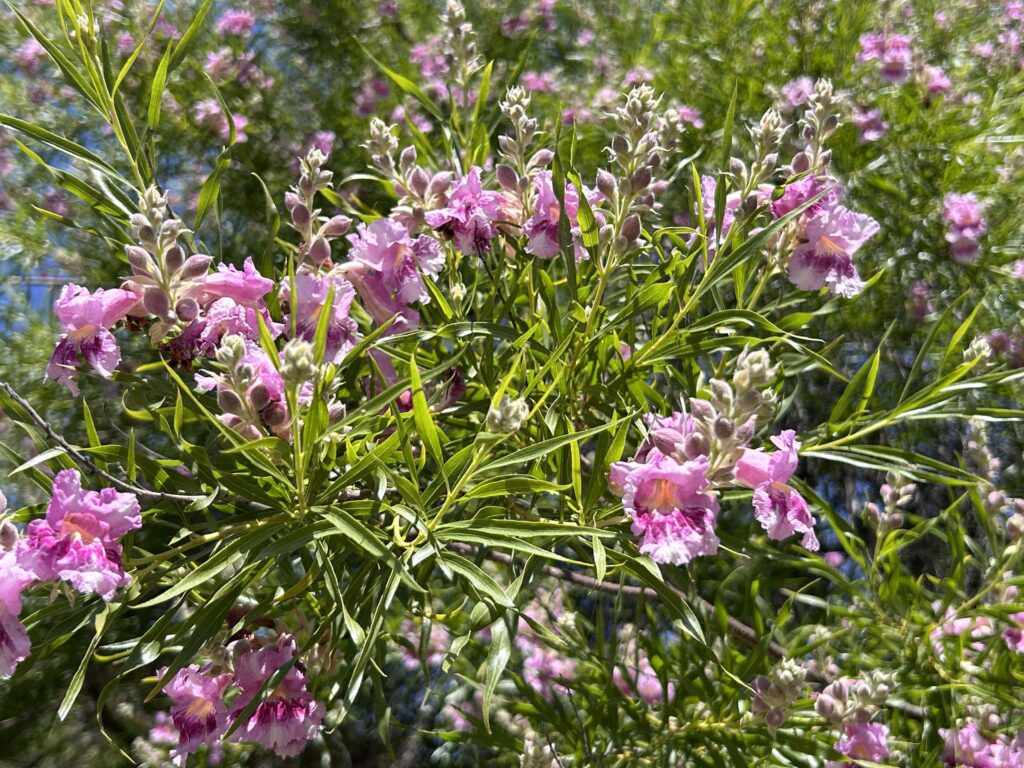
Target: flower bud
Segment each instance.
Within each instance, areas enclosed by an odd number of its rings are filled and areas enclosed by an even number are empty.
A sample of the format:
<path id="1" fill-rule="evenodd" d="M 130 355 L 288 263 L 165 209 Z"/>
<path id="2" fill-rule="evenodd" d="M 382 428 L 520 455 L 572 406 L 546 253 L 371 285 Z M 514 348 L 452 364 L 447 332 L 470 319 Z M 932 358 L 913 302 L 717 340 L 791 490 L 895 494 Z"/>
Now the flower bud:
<path id="1" fill-rule="evenodd" d="M 233 390 L 227 389 L 221 389 L 217 395 L 217 403 L 223 412 L 241 416 L 245 409 L 240 397 Z"/>
<path id="2" fill-rule="evenodd" d="M 530 168 L 545 167 L 552 162 L 554 155 L 552 151 L 548 149 L 539 149 L 534 154 L 529 161 L 528 165 Z"/>
<path id="3" fill-rule="evenodd" d="M 832 720 L 836 715 L 837 709 L 835 699 L 827 693 L 820 693 L 815 702 L 815 709 L 820 716 L 827 720 Z"/>
<path id="4" fill-rule="evenodd" d="M 700 432 L 694 432 L 686 438 L 684 445 L 683 451 L 687 458 L 695 458 L 708 455 L 710 451 L 710 442 L 706 436 Z"/>
<path id="5" fill-rule="evenodd" d="M 774 730 L 781 726 L 785 722 L 786 716 L 785 711 L 780 709 L 770 709 L 765 716 L 765 723 L 769 730 Z"/>
<path id="6" fill-rule="evenodd" d="M 802 174 L 809 170 L 810 166 L 810 160 L 806 153 L 802 152 L 795 155 L 790 166 L 794 174 Z"/>
<path id="7" fill-rule="evenodd" d="M 598 169 L 596 177 L 596 182 L 598 189 L 604 196 L 610 200 L 614 198 L 617 193 L 617 182 L 615 178 L 611 173 L 604 169 Z"/>
<path id="8" fill-rule="evenodd" d="M 508 191 L 516 191 L 519 179 L 518 175 L 514 169 L 507 165 L 503 164 L 499 164 L 496 170 L 496 177 L 499 184 Z"/>
<path id="9" fill-rule="evenodd" d="M 689 402 L 692 415 L 698 419 L 706 422 L 710 422 L 717 416 L 717 412 L 715 408 L 709 401 L 698 398 L 691 398 Z"/>
<path id="10" fill-rule="evenodd" d="M 428 195 L 434 197 L 443 195 L 451 185 L 452 177 L 451 172 L 441 172 L 434 175 L 428 187 Z"/>
<path id="11" fill-rule="evenodd" d="M 180 320 L 186 323 L 190 323 L 198 316 L 199 310 L 199 306 L 195 299 L 190 297 L 186 297 L 179 300 L 175 306 L 175 313 Z"/>
<path id="12" fill-rule="evenodd" d="M 411 146 L 408 146 L 401 152 L 399 160 L 400 168 L 404 171 L 411 167 L 417 161 L 417 153 L 415 147 Z"/>
<path id="13" fill-rule="evenodd" d="M 492 432 L 511 433 L 518 430 L 529 415 L 529 407 L 523 399 L 510 399 L 507 395 L 503 395 L 499 405 L 490 409 L 486 417 L 486 425 Z"/>
<path id="14" fill-rule="evenodd" d="M 651 440 L 657 450 L 666 455 L 671 455 L 676 452 L 682 447 L 680 443 L 685 441 L 682 435 L 674 429 L 664 428 L 654 429 L 650 434 Z"/>
<path id="15" fill-rule="evenodd" d="M 338 214 L 332 217 L 324 224 L 323 229 L 324 234 L 331 237 L 336 237 L 342 235 L 348 230 L 351 225 L 352 221 L 350 217 Z"/>
<path id="16" fill-rule="evenodd" d="M 729 418 L 721 414 L 715 421 L 713 426 L 713 430 L 716 437 L 721 440 L 726 440 L 732 437 L 735 429 L 734 422 Z"/>
<path id="17" fill-rule="evenodd" d="M 327 261 L 331 255 L 331 251 L 330 246 L 326 239 L 321 237 L 316 237 L 311 244 L 309 250 L 309 257 L 314 264 L 320 265 Z"/>
<path id="18" fill-rule="evenodd" d="M 268 427 L 273 428 L 279 427 L 287 421 L 288 417 L 287 409 L 283 403 L 276 402 L 271 405 L 261 412 L 261 417 Z"/>
<path id="19" fill-rule="evenodd" d="M 634 172 L 630 179 L 630 188 L 636 193 L 642 192 L 650 185 L 652 176 L 650 166 L 641 166 L 638 170 Z"/>
<path id="20" fill-rule="evenodd" d="M 179 279 L 184 280 L 192 280 L 204 275 L 208 272 L 212 260 L 211 256 L 201 254 L 197 254 L 188 258 L 179 270 Z"/>
<path id="21" fill-rule="evenodd" d="M 294 192 L 289 191 L 285 193 L 284 197 L 286 210 L 292 212 L 295 207 L 301 204 L 301 197 Z"/>
<path id="22" fill-rule="evenodd" d="M 138 246 L 126 246 L 125 249 L 126 258 L 134 273 L 141 276 L 151 276 L 153 272 L 154 263 L 149 253 L 144 249 Z"/>
<path id="23" fill-rule="evenodd" d="M 630 214 L 622 223 L 620 233 L 625 240 L 630 243 L 634 242 L 639 238 L 641 230 L 641 223 L 638 214 Z"/>
<path id="24" fill-rule="evenodd" d="M 176 272 L 182 267 L 185 262 L 185 255 L 183 249 L 177 245 L 173 245 L 164 253 L 164 262 L 170 272 Z"/>
<path id="25" fill-rule="evenodd" d="M 1018 512 L 1009 517 L 1006 524 L 1006 533 L 1009 538 L 1014 541 L 1019 540 L 1024 534 L 1024 515 Z"/>
<path id="26" fill-rule="evenodd" d="M 731 409 L 733 398 L 733 393 L 729 384 L 719 379 L 710 379 L 709 386 L 712 396 L 712 402 L 722 410 L 727 411 Z"/>
<path id="27" fill-rule="evenodd" d="M 417 167 L 412 172 L 408 178 L 411 190 L 417 197 L 423 197 L 428 189 L 430 182 L 430 178 L 427 173 L 423 168 Z"/>
<path id="28" fill-rule="evenodd" d="M 311 222 L 311 214 L 308 208 L 303 203 L 299 203 L 290 209 L 292 221 L 295 226 L 300 229 L 305 227 Z"/>
<path id="29" fill-rule="evenodd" d="M 165 317 L 168 313 L 170 309 L 169 298 L 164 290 L 154 286 L 146 287 L 143 293 L 143 306 L 147 312 L 161 318 Z"/>
<path id="30" fill-rule="evenodd" d="M 0 521 L 0 549 L 7 551 L 14 549 L 18 541 L 18 531 L 14 524 L 8 520 Z"/>
<path id="31" fill-rule="evenodd" d="M 265 384 L 261 383 L 257 383 L 250 388 L 247 394 L 252 405 L 257 411 L 261 411 L 267 406 L 270 401 L 271 397 L 269 390 Z"/>

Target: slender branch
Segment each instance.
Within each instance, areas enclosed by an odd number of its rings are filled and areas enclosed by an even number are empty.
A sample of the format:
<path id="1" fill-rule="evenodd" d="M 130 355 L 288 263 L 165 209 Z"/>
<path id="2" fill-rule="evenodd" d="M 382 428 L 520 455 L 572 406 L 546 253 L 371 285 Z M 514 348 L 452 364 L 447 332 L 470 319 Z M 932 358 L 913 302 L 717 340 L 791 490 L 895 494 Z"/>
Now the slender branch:
<path id="1" fill-rule="evenodd" d="M 543 565 L 539 567 L 543 573 L 559 581 L 572 583 L 589 589 L 635 597 L 642 596 L 646 599 L 656 601 L 660 598 L 655 589 L 600 580 L 579 572 L 566 570 L 552 565 Z M 749 646 L 753 647 L 761 644 L 758 634 L 753 628 L 730 616 L 726 619 L 729 633 Z M 927 709 L 900 701 L 890 701 L 885 705 L 912 718 L 923 720 L 927 718 Z M 495 551 L 488 551 L 483 553 L 488 560 L 510 566 L 514 564 L 514 558 L 504 553 Z M 776 661 L 786 658 L 789 654 L 783 646 L 771 641 L 767 647 L 768 655 Z M 481 550 L 473 546 L 459 543 L 450 543 L 449 548 L 470 555 L 479 554 Z M 807 670 L 807 680 L 824 685 L 831 681 L 812 670 Z M 705 599 L 698 596 L 697 601 L 701 608 L 708 613 L 713 613 L 715 609 L 714 605 Z M 673 589 L 684 600 L 688 601 L 689 597 Z"/>
<path id="2" fill-rule="evenodd" d="M 88 456 L 69 443 L 52 428 L 35 410 L 32 405 L 6 382 L 0 381 L 0 389 L 23 410 L 36 425 L 43 430 L 48 440 L 64 449 L 71 458 L 88 474 L 99 476 L 122 489 L 144 497 L 187 502 L 195 502 L 205 497 L 200 496 L 170 493 L 151 490 L 120 479 L 102 469 Z"/>

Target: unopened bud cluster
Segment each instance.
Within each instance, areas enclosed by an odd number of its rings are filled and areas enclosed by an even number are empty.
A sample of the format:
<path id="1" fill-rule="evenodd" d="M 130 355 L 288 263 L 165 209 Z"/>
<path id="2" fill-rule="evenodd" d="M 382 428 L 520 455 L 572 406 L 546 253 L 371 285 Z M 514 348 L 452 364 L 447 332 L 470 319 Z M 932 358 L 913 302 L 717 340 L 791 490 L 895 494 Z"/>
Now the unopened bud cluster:
<path id="1" fill-rule="evenodd" d="M 493 432 L 509 434 L 518 431 L 529 415 L 529 407 L 524 399 L 511 399 L 507 395 L 503 395 L 499 405 L 490 409 L 487 414 L 486 423 L 489 430 Z"/>
<path id="2" fill-rule="evenodd" d="M 752 706 L 753 713 L 763 714 L 765 722 L 770 731 L 774 731 L 785 722 L 787 708 L 801 696 L 801 692 L 806 676 L 806 669 L 799 663 L 791 659 L 785 659 L 772 670 L 769 676 L 760 675 L 751 682 L 751 687 L 754 691 Z"/>
<path id="3" fill-rule="evenodd" d="M 775 392 L 769 386 L 776 372 L 767 353 L 762 350 L 743 351 L 738 359 L 732 383 L 714 378 L 709 381 L 710 398 L 690 398 L 691 414 L 697 423 L 708 450 L 702 453 L 713 455 L 717 480 L 728 476 L 752 438 L 759 423 L 769 423 L 778 404 Z"/>
<path id="4" fill-rule="evenodd" d="M 285 206 L 291 217 L 290 225 L 302 238 L 298 253 L 300 263 L 314 267 L 325 265 L 331 260 L 331 241 L 344 234 L 351 225 L 351 219 L 343 214 L 330 217 L 321 215 L 321 209 L 315 207 L 317 194 L 331 186 L 333 173 L 323 168 L 328 156 L 314 146 L 301 161 L 301 175 L 298 183 L 285 194 Z"/>
<path id="5" fill-rule="evenodd" d="M 180 220 L 165 215 L 167 205 L 165 196 L 152 186 L 140 197 L 139 211 L 130 217 L 132 232 L 138 244 L 124 248 L 133 275 L 124 287 L 142 295 L 143 308 L 158 319 L 149 332 L 154 342 L 163 339 L 174 327 L 188 325 L 197 317 L 200 309 L 196 299 L 186 294 L 208 271 L 212 260 L 210 256 L 199 254 L 186 257 L 185 251 L 178 241 L 181 236 L 190 233 Z"/>
<path id="6" fill-rule="evenodd" d="M 733 157 L 730 161 L 730 172 L 736 178 L 737 186 L 742 192 L 744 199 L 756 190 L 759 184 L 767 180 L 775 170 L 778 163 L 778 152 L 784 138 L 787 127 L 779 113 L 774 109 L 770 109 L 761 116 L 760 122 L 747 127 L 753 147 L 753 159 L 749 168 L 739 157 Z"/>
<path id="7" fill-rule="evenodd" d="M 454 76 L 454 82 L 460 89 L 464 97 L 468 92 L 468 86 L 472 76 L 483 67 L 483 60 L 477 52 L 474 29 L 467 19 L 465 8 L 459 0 L 448 0 L 446 10 L 441 19 L 445 30 L 443 41 L 443 48 L 449 70 Z"/>
<path id="8" fill-rule="evenodd" d="M 844 678 L 835 681 L 824 688 L 815 701 L 815 708 L 818 714 L 834 726 L 839 727 L 852 722 L 865 723 L 871 720 L 880 707 L 884 706 L 895 687 L 895 677 L 892 673 L 875 669 L 858 679 Z"/>
<path id="9" fill-rule="evenodd" d="M 907 481 L 897 473 L 890 471 L 887 475 L 887 482 L 881 485 L 879 489 L 883 504 L 882 508 L 872 502 L 866 505 L 862 515 L 868 523 L 881 531 L 894 530 L 902 527 L 905 521 L 901 510 L 910 506 L 917 491 L 917 484 Z"/>
<path id="10" fill-rule="evenodd" d="M 496 178 L 501 187 L 515 197 L 524 212 L 532 208 L 533 186 L 532 180 L 536 173 L 551 163 L 553 156 L 551 150 L 541 148 L 527 158 L 530 146 L 541 133 L 538 129 L 538 122 L 528 114 L 531 99 L 529 94 L 523 87 L 515 86 L 510 88 L 500 106 L 503 116 L 513 125 L 513 134 L 498 136 L 498 153 L 505 161 L 496 167 Z"/>
<path id="11" fill-rule="evenodd" d="M 831 160 L 831 150 L 824 150 L 825 144 L 839 127 L 842 101 L 829 80 L 819 79 L 809 100 L 808 105 L 800 121 L 800 135 L 805 147 L 803 151 L 793 158 L 791 169 L 794 174 L 802 174 L 809 171 L 818 176 L 826 176 Z"/>
<path id="12" fill-rule="evenodd" d="M 224 337 L 216 353 L 216 359 L 227 371 L 217 377 L 217 402 L 224 415 L 224 423 L 249 439 L 257 439 L 265 434 L 264 428 L 279 434 L 281 429 L 286 427 L 288 412 L 284 403 L 274 400 L 267 386 L 260 379 L 253 367 L 245 360 L 247 351 L 245 341 L 241 336 L 233 334 Z"/>
<path id="13" fill-rule="evenodd" d="M 444 204 L 454 175 L 448 171 L 433 173 L 416 164 L 417 152 L 411 145 L 402 150 L 396 162 L 394 157 L 399 145 L 395 135 L 395 126 L 387 124 L 375 117 L 371 122 L 368 142 L 362 145 L 369 152 L 374 167 L 394 185 L 400 197 L 399 205 L 394 210 L 407 216 L 418 225 L 423 225 L 423 212 L 438 208 Z"/>

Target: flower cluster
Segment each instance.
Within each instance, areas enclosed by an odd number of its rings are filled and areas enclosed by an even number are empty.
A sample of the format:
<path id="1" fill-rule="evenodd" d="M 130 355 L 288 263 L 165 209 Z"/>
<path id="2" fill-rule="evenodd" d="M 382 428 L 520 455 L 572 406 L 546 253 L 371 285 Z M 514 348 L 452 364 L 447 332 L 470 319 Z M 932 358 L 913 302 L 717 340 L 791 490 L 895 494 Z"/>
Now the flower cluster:
<path id="1" fill-rule="evenodd" d="M 987 224 L 984 215 L 984 206 L 973 193 L 962 194 L 950 193 L 945 196 L 943 204 L 943 215 L 947 229 L 945 237 L 950 246 L 953 259 L 960 264 L 971 264 L 977 260 L 981 252 L 980 237 L 986 232 Z"/>
<path id="2" fill-rule="evenodd" d="M 1016 768 L 1024 763 L 1024 731 L 1012 738 L 1004 734 L 987 735 L 975 721 L 969 721 L 962 728 L 940 729 L 940 733 L 945 740 L 945 747 L 942 757 L 945 766 L 960 768 Z"/>
<path id="3" fill-rule="evenodd" d="M 752 711 L 762 715 L 768 728 L 773 731 L 782 725 L 786 718 L 786 710 L 800 695 L 807 671 L 805 667 L 791 659 L 785 659 L 771 670 L 770 676 L 759 675 L 750 683 L 754 693 Z"/>
<path id="4" fill-rule="evenodd" d="M 58 473 L 54 479 L 51 498 L 44 518 L 32 520 L 28 525 L 26 537 L 21 538 L 10 523 L 4 523 L 0 545 L 0 677 L 9 677 L 19 662 L 28 656 L 30 647 L 28 635 L 19 619 L 22 591 L 35 582 L 65 582 L 78 592 L 98 595 L 108 603 L 114 598 L 116 590 L 131 582 L 121 563 L 121 537 L 142 525 L 140 507 L 135 494 L 119 492 L 110 487 L 95 491 L 83 489 L 80 473 L 69 468 Z"/>
<path id="5" fill-rule="evenodd" d="M 818 550 L 813 517 L 802 495 L 788 484 L 797 467 L 799 444 L 792 429 L 770 438 L 778 450 L 772 453 L 747 447 L 760 421 L 767 421 L 774 409 L 775 395 L 768 385 L 776 373 L 762 350 L 742 354 L 732 384 L 715 378 L 709 382 L 710 399 L 690 398 L 690 413 L 676 413 L 669 417 L 648 416 L 648 434 L 632 460 L 613 464 L 609 478 L 612 489 L 622 497 L 624 508 L 631 517 L 634 534 L 640 538 L 639 550 L 661 563 L 685 564 L 695 557 L 715 554 L 719 543 L 714 528 L 719 507 L 716 488 L 742 486 L 752 488 L 755 517 L 771 539 L 781 541 L 798 532 L 804 548 Z"/>
<path id="6" fill-rule="evenodd" d="M 835 746 L 836 751 L 855 760 L 866 760 L 880 762 L 889 756 L 888 726 L 870 720 L 886 702 L 894 687 L 895 680 L 892 674 L 876 669 L 859 679 L 840 678 L 827 686 L 816 696 L 815 705 L 818 714 L 841 731 L 841 737 Z M 828 762 L 829 768 L 854 768 L 855 762 Z"/>
<path id="7" fill-rule="evenodd" d="M 619 660 L 613 669 L 612 678 L 615 685 L 627 697 L 640 699 L 649 706 L 655 706 L 674 699 L 676 692 L 675 684 L 670 681 L 665 682 L 655 670 L 648 655 L 637 638 L 638 630 L 634 625 L 626 624 L 619 631 L 619 644 L 616 651 Z"/>
<path id="8" fill-rule="evenodd" d="M 883 80 L 893 83 L 902 83 L 908 78 L 913 58 L 912 42 L 907 36 L 896 34 L 888 34 L 871 32 L 860 37 L 861 48 L 857 55 L 857 61 L 861 63 L 872 61 L 879 61 L 879 75 Z"/>
<path id="9" fill-rule="evenodd" d="M 229 671 L 212 662 L 203 667 L 193 664 L 178 670 L 163 690 L 173 702 L 169 715 L 178 734 L 177 746 L 171 751 L 177 765 L 183 765 L 186 757 L 204 744 L 216 747 L 233 722 L 238 720 L 273 676 L 277 681 L 232 735 L 231 740 L 261 745 L 282 757 L 296 757 L 308 741 L 316 736 L 323 721 L 326 707 L 309 693 L 307 678 L 298 662 L 296 640 L 290 635 L 281 633 L 275 641 L 262 644 L 256 640 L 241 639 L 231 646 Z M 283 677 L 278 673 L 286 667 Z M 229 703 L 227 695 L 234 694 Z"/>

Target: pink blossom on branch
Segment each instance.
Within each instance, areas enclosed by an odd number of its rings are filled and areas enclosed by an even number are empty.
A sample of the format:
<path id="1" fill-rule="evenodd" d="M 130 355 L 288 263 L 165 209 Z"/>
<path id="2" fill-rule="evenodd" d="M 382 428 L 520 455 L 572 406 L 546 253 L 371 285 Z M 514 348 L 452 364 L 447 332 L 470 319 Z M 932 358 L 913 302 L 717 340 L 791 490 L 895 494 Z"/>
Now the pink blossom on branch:
<path id="1" fill-rule="evenodd" d="M 166 686 L 163 692 L 175 702 L 170 711 L 173 724 L 178 733 L 177 746 L 171 753 L 176 765 L 184 765 L 185 757 L 202 744 L 214 745 L 228 726 L 227 707 L 224 701 L 224 692 L 232 678 L 229 674 L 214 675 L 193 664 L 179 670 Z M 163 676 L 165 670 L 159 670 L 158 675 Z"/>
<path id="2" fill-rule="evenodd" d="M 25 628 L 18 618 L 22 609 L 21 592 L 36 579 L 35 575 L 21 566 L 18 561 L 18 548 L 7 551 L 0 550 L 0 679 L 10 678 L 19 662 L 28 657 L 30 650 L 30 640 Z"/>
<path id="3" fill-rule="evenodd" d="M 56 474 L 53 485 L 53 494 L 44 519 L 33 520 L 28 524 L 26 545 L 19 555 L 19 565 L 40 580 L 65 580 L 82 593 L 95 593 L 108 602 L 112 599 L 117 588 L 129 584 L 130 578 L 122 569 L 119 539 L 125 534 L 142 526 L 139 504 L 134 494 L 119 492 L 109 487 L 99 491 L 83 490 L 78 470 L 68 469 Z"/>
<path id="4" fill-rule="evenodd" d="M 805 290 L 818 290 L 827 286 L 832 294 L 849 298 L 861 292 L 864 286 L 852 258 L 859 248 L 880 229 L 878 224 L 870 217 L 850 210 L 841 205 L 825 206 L 803 224 L 801 242 L 794 250 L 789 267 L 789 279 L 796 287 Z"/>
<path id="5" fill-rule="evenodd" d="M 109 329 L 129 314 L 140 300 L 134 292 L 118 289 L 98 289 L 93 293 L 78 285 L 65 285 L 54 305 L 55 314 L 65 330 L 49 361 L 45 377 L 59 382 L 77 396 L 76 372 L 79 367 L 79 355 L 104 378 L 110 378 L 120 361 L 120 348 Z"/>
<path id="6" fill-rule="evenodd" d="M 792 430 L 786 430 L 771 439 L 779 450 L 769 454 L 760 449 L 756 450 L 746 449 L 736 466 L 735 472 L 737 480 L 754 489 L 753 502 L 756 518 L 771 539 L 781 541 L 796 533 L 803 533 L 801 545 L 812 551 L 817 551 L 819 544 L 814 532 L 814 519 L 806 502 L 798 492 L 787 484 L 797 468 L 798 459 L 797 454 L 800 444 Z"/>
<path id="7" fill-rule="evenodd" d="M 253 713 L 233 735 L 234 740 L 252 742 L 272 750 L 281 757 L 294 757 L 301 753 L 307 741 L 315 737 L 323 720 L 325 709 L 322 703 L 316 701 L 307 689 L 307 680 L 297 665 L 293 664 L 274 688 L 268 691 Z M 232 704 L 231 720 L 237 718 L 245 707 L 254 699 L 265 682 L 287 663 L 292 662 L 296 654 L 295 639 L 285 634 L 276 643 L 242 653 L 236 659 L 234 667 L 235 683 L 242 691 Z"/>

